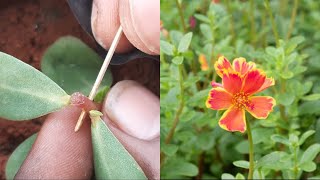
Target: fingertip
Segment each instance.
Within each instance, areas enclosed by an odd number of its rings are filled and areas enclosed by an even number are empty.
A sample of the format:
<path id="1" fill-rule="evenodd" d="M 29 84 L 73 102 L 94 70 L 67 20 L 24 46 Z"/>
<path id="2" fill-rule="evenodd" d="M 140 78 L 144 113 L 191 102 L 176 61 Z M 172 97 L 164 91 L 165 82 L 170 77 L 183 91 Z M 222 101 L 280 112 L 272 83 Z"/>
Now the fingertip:
<path id="1" fill-rule="evenodd" d="M 160 103 L 159 98 L 147 89 L 141 85 L 134 81 L 129 80 L 121 81 L 114 85 L 108 93 L 104 102 L 103 108 L 103 112 L 108 115 L 115 124 L 121 129 L 128 134 L 136 138 L 144 140 L 151 140 L 159 136 L 160 132 Z"/>
<path id="2" fill-rule="evenodd" d="M 118 0 L 111 0 L 107 1 L 103 0 L 94 0 L 92 5 L 91 24 L 93 34 L 97 42 L 104 48 L 108 50 L 110 47 L 116 33 L 120 25 L 119 14 L 119 4 Z M 127 52 L 133 49 L 133 47 L 128 40 L 125 35 L 122 35 L 122 36 L 116 49 L 116 52 L 121 53 Z"/>
<path id="3" fill-rule="evenodd" d="M 142 51 L 148 54 L 155 55 L 160 53 L 160 41 L 159 43 L 160 37 L 160 1 L 156 0 L 137 0 L 133 1 L 127 0 L 120 0 L 120 6 L 119 4 L 120 12 L 120 21 L 123 28 L 124 32 L 131 43 L 136 47 Z"/>
<path id="4" fill-rule="evenodd" d="M 67 107 L 59 111 L 50 114 L 43 125 L 31 150 L 26 159 L 22 165 L 15 178 L 20 179 L 90 179 L 92 174 L 92 147 L 91 142 L 90 121 L 86 119 L 81 129 L 76 134 L 74 131 L 74 127 L 80 114 L 81 110 L 75 107 Z"/>

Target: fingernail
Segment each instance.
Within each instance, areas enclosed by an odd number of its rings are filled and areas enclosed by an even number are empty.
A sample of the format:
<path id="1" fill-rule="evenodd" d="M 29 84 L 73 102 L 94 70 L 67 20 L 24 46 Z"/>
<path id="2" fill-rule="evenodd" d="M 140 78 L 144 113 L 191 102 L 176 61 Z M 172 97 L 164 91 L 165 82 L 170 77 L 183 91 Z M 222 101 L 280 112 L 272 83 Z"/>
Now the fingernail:
<path id="1" fill-rule="evenodd" d="M 148 90 L 139 84 L 133 81 L 126 80 L 117 83 L 109 92 L 104 103 L 103 110 L 109 117 L 121 130 L 134 137 L 145 140 L 151 140 L 159 136 L 160 130 L 160 105 L 159 98 L 157 97 Z"/>
<path id="2" fill-rule="evenodd" d="M 130 3 L 132 17 L 136 23 L 133 24 L 138 35 L 142 41 L 149 50 L 155 54 L 159 54 L 160 52 L 160 40 L 159 42 L 160 36 L 160 1 L 141 0 L 139 1 L 129 1 L 129 5 Z"/>
<path id="3" fill-rule="evenodd" d="M 91 25 L 93 36 L 94 36 L 96 40 L 99 45 L 105 48 L 106 47 L 102 40 L 101 40 L 99 36 L 96 35 L 98 23 L 99 6 L 97 6 L 95 1 L 93 1 L 92 6 L 91 21 Z"/>

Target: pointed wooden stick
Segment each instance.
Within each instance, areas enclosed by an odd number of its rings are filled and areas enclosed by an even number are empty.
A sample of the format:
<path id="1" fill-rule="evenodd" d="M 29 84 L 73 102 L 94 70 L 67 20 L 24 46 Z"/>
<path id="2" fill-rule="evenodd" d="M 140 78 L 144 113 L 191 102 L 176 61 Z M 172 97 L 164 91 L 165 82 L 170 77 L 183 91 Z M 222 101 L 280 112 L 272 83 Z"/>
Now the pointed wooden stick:
<path id="1" fill-rule="evenodd" d="M 109 65 L 113 55 L 121 37 L 122 33 L 122 27 L 120 26 L 116 34 L 109 50 L 106 56 L 102 66 L 98 75 L 91 91 L 88 98 L 91 100 L 93 100 L 95 96 L 107 69 Z M 74 131 L 77 132 L 80 128 L 86 115 L 86 111 L 82 111 L 75 127 Z"/>

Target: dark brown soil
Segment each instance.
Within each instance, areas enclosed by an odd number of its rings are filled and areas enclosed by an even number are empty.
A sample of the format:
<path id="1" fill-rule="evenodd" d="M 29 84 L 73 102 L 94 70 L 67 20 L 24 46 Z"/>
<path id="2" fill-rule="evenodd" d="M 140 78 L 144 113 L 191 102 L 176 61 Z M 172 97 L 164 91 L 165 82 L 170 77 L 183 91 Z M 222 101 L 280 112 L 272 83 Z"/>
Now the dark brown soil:
<path id="1" fill-rule="evenodd" d="M 39 69 L 41 58 L 46 48 L 61 36 L 71 35 L 79 38 L 93 48 L 95 48 L 95 43 L 82 29 L 75 19 L 68 6 L 65 1 L 45 0 L 0 0 L 0 51 L 10 54 Z M 0 179 L 5 179 L 4 172 L 6 162 L 8 158 L 13 151 L 21 142 L 34 133 L 38 132 L 45 118 L 44 116 L 30 121 L 16 122 L 0 119 Z M 124 65 L 111 67 L 115 82 L 125 79 L 130 79 L 138 81 L 159 96 L 159 62 L 148 60 L 136 60 Z"/>

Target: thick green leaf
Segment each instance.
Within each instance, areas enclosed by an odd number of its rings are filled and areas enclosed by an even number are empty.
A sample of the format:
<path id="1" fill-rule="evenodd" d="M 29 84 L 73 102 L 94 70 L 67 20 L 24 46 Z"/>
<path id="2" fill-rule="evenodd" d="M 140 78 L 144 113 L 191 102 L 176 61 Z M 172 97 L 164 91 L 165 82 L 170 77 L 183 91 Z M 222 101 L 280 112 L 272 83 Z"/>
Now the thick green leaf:
<path id="1" fill-rule="evenodd" d="M 299 165 L 302 170 L 308 172 L 314 172 L 312 171 L 316 170 L 316 164 L 314 162 L 310 161 L 306 162 L 302 164 Z"/>
<path id="2" fill-rule="evenodd" d="M 178 65 L 182 64 L 184 59 L 183 56 L 177 56 L 173 58 L 172 61 L 174 64 Z"/>
<path id="3" fill-rule="evenodd" d="M 318 176 L 309 177 L 308 180 L 319 180 L 320 179 L 320 175 L 316 175 Z"/>
<path id="4" fill-rule="evenodd" d="M 303 134 L 299 140 L 299 145 L 302 145 L 308 137 L 309 137 L 315 133 L 315 131 L 313 130 L 309 130 L 304 133 Z"/>
<path id="5" fill-rule="evenodd" d="M 60 109 L 68 104 L 70 96 L 54 82 L 42 73 L 31 66 L 7 54 L 0 52 L 0 117 L 11 120 L 26 120 L 35 118 Z"/>
<path id="6" fill-rule="evenodd" d="M 318 114 L 316 115 L 320 114 L 320 101 L 310 101 L 302 103 L 299 107 L 299 113 L 300 115 L 311 114 Z"/>
<path id="7" fill-rule="evenodd" d="M 231 180 L 236 178 L 231 174 L 227 173 L 223 173 L 221 177 L 222 180 Z"/>
<path id="8" fill-rule="evenodd" d="M 174 53 L 174 46 L 171 44 L 165 41 L 161 40 L 160 41 L 160 45 L 161 51 L 165 54 L 172 56 Z"/>
<path id="9" fill-rule="evenodd" d="M 201 24 L 200 27 L 200 29 L 202 33 L 206 39 L 211 40 L 213 39 L 212 31 L 209 25 L 207 24 Z"/>
<path id="10" fill-rule="evenodd" d="M 99 91 L 98 91 L 94 99 L 94 101 L 98 103 L 102 103 L 106 95 L 110 88 L 109 86 L 105 86 Z"/>
<path id="11" fill-rule="evenodd" d="M 248 169 L 249 169 L 249 162 L 248 161 L 241 160 L 233 162 L 234 165 L 241 168 Z"/>
<path id="12" fill-rule="evenodd" d="M 168 144 L 164 146 L 161 146 L 161 150 L 167 155 L 169 156 L 173 156 L 177 151 L 179 147 L 176 145 L 172 144 Z"/>
<path id="13" fill-rule="evenodd" d="M 168 179 L 177 179 L 173 177 L 186 176 L 190 177 L 195 176 L 198 174 L 198 167 L 191 163 L 186 161 L 187 160 L 182 159 L 178 158 L 180 159 L 172 159 L 168 160 L 169 162 L 165 164 L 166 165 L 162 167 L 161 172 L 165 172 L 168 177 L 172 177 Z"/>
<path id="14" fill-rule="evenodd" d="M 289 79 L 293 77 L 294 75 L 295 74 L 291 71 L 288 70 L 280 73 L 281 77 L 285 79 Z"/>
<path id="15" fill-rule="evenodd" d="M 320 99 L 320 93 L 315 93 L 317 94 L 313 94 L 302 97 L 303 100 L 310 101 L 315 101 Z"/>
<path id="16" fill-rule="evenodd" d="M 195 14 L 195 16 L 194 14 L 195 18 L 206 23 L 210 23 L 210 19 L 208 17 L 201 14 Z"/>
<path id="17" fill-rule="evenodd" d="M 262 167 L 268 169 L 278 170 L 289 169 L 291 166 L 291 162 L 287 160 L 288 155 L 287 153 L 278 151 L 275 151 L 271 153 L 266 155 L 259 159 L 258 163 L 256 164 L 255 168 L 259 168 Z"/>
<path id="18" fill-rule="evenodd" d="M 292 94 L 286 93 L 282 93 L 284 94 L 279 94 L 278 97 L 277 101 L 280 105 L 281 104 L 285 106 L 288 106 L 292 104 L 294 102 L 295 96 Z"/>
<path id="19" fill-rule="evenodd" d="M 272 134 L 271 139 L 275 142 L 281 143 L 286 145 L 290 145 L 290 141 L 286 138 L 280 135 L 276 134 L 274 135 L 273 136 Z"/>
<path id="20" fill-rule="evenodd" d="M 320 144 L 314 144 L 310 146 L 309 146 L 304 152 L 302 156 L 301 155 L 300 164 L 302 164 L 308 162 L 313 161 L 313 160 L 317 155 L 320 151 Z"/>
<path id="21" fill-rule="evenodd" d="M 96 53 L 80 40 L 74 37 L 70 36 L 66 36 L 59 39 L 48 48 L 44 55 L 42 60 L 41 67 L 42 71 L 49 77 L 58 84 L 69 94 L 76 92 L 80 92 L 85 95 L 88 96 L 95 81 L 101 67 L 104 61 Z M 100 89 L 101 90 L 103 86 L 110 86 L 112 82 L 112 75 L 108 69 L 101 84 Z"/>
<path id="22" fill-rule="evenodd" d="M 93 121 L 91 128 L 93 148 L 94 162 L 95 175 L 97 179 L 126 179 L 130 176 L 130 179 L 147 179 L 145 175 L 140 167 L 134 159 L 127 151 L 113 134 L 100 117 L 101 114 L 93 114 L 98 111 L 90 111 L 90 116 Z"/>
<path id="23" fill-rule="evenodd" d="M 245 180 L 244 174 L 243 176 L 241 173 L 237 173 L 235 179 L 240 180 Z"/>
<path id="24" fill-rule="evenodd" d="M 244 141 L 240 141 L 237 145 L 236 143 L 235 148 L 239 153 L 244 154 L 249 154 L 249 150 L 248 146 L 249 146 L 248 140 L 242 140 Z"/>
<path id="25" fill-rule="evenodd" d="M 179 52 L 183 52 L 187 51 L 190 45 L 192 38 L 192 32 L 190 32 L 188 33 L 182 37 L 181 41 L 179 43 L 178 50 Z"/>
<path id="26" fill-rule="evenodd" d="M 37 136 L 37 134 L 34 134 L 27 139 L 18 146 L 11 155 L 7 162 L 6 167 L 6 179 L 9 180 L 14 179 L 14 177 L 20 168 L 25 159 L 30 151 L 33 144 Z"/>

